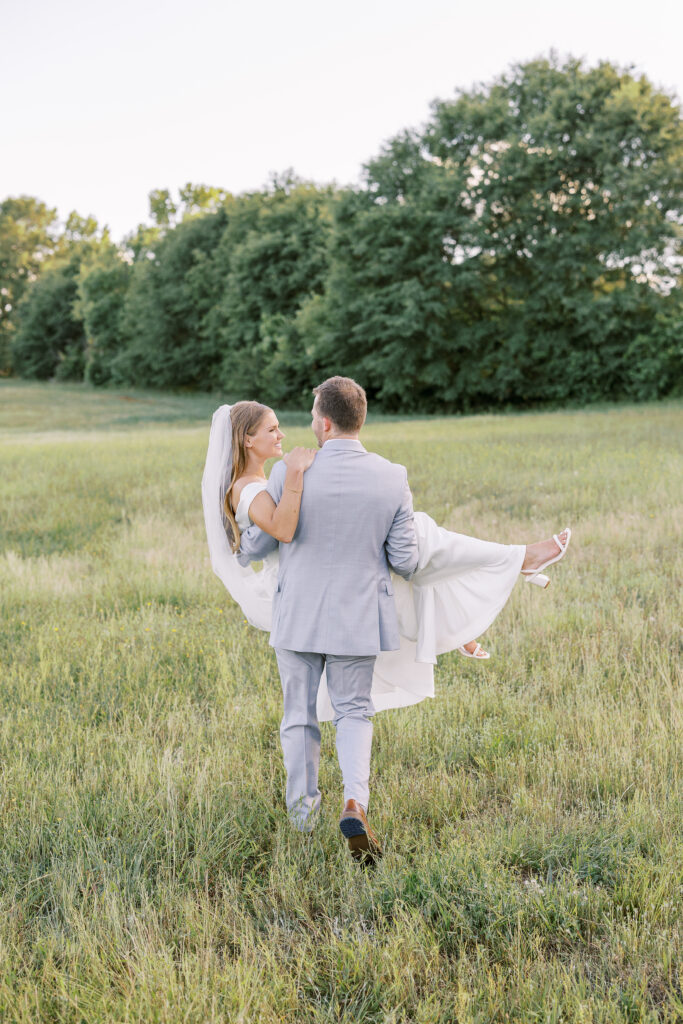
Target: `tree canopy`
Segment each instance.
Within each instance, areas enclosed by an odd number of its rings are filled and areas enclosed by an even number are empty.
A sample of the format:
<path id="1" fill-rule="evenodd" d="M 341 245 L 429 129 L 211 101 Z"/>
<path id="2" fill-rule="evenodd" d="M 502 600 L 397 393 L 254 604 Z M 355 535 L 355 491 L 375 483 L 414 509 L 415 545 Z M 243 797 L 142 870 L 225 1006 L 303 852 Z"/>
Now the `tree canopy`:
<path id="1" fill-rule="evenodd" d="M 10 342 L 16 371 L 25 375 L 85 375 L 92 383 L 216 389 L 277 404 L 299 404 L 312 385 L 328 374 L 349 373 L 363 382 L 376 406 L 388 410 L 455 410 L 611 398 L 649 399 L 681 389 L 682 370 L 681 238 L 683 183 L 683 124 L 676 100 L 630 72 L 604 62 L 594 67 L 552 56 L 512 67 L 495 81 L 435 102 L 426 126 L 401 132 L 366 166 L 363 187 L 340 189 L 301 182 L 289 171 L 261 190 L 238 197 L 208 185 L 185 184 L 175 199 L 166 188 L 150 193 L 150 225 L 140 225 L 118 249 L 91 219 L 72 214 L 61 237 L 55 233 L 54 211 L 27 197 L 6 200 L 0 208 L 0 353 L 8 373 Z"/>
<path id="2" fill-rule="evenodd" d="M 9 197 L 0 204 L 0 374 L 11 372 L 11 341 L 16 328 L 17 306 L 31 282 L 36 280 L 46 258 L 54 249 L 56 242 L 56 210 L 49 208 L 38 199 L 27 196 Z"/>
<path id="3" fill-rule="evenodd" d="M 642 78 L 638 81 L 606 64 L 587 71 L 577 62 L 536 61 L 513 69 L 493 86 L 459 94 L 455 100 L 435 103 L 426 129 L 399 135 L 367 169 L 367 190 L 345 196 L 339 204 L 331 270 L 320 337 L 327 368 L 343 350 L 346 368 L 368 382 L 385 406 L 398 408 L 467 407 L 491 404 L 655 394 L 672 388 L 676 361 L 670 350 L 681 312 L 678 288 L 683 172 L 683 133 L 679 108 Z M 640 358 L 646 338 L 651 360 L 662 368 L 662 376 L 646 385 Z"/>

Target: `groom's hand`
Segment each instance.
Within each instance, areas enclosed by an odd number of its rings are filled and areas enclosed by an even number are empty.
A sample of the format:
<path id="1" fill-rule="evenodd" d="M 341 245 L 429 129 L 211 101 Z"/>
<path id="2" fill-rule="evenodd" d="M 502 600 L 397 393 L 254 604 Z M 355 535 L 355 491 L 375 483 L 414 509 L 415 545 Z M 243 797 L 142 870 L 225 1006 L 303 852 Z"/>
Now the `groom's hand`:
<path id="1" fill-rule="evenodd" d="M 305 472 L 312 464 L 317 453 L 316 449 L 310 449 L 302 447 L 296 447 L 291 451 L 283 456 L 283 461 L 290 470 Z"/>

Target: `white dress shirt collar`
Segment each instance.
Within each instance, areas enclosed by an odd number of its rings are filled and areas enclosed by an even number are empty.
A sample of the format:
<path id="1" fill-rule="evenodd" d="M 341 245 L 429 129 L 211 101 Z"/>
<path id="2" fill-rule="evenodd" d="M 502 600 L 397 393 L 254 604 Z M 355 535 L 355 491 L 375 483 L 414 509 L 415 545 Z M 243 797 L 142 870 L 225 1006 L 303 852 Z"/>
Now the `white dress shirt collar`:
<path id="1" fill-rule="evenodd" d="M 348 450 L 365 451 L 364 447 L 360 440 L 351 438 L 331 438 L 325 441 L 321 450 L 334 449 Z"/>

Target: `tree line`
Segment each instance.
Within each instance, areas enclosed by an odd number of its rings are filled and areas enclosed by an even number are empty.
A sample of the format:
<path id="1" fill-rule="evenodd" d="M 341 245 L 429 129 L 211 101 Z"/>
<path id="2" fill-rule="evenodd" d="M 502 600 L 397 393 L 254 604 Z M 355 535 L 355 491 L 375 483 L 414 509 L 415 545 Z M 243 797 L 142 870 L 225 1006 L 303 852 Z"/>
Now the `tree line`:
<path id="1" fill-rule="evenodd" d="M 151 226 L 142 225 L 117 246 L 93 219 L 72 214 L 59 231 L 54 211 L 33 197 L 7 198 L 0 206 L 0 373 L 40 379 L 85 380 L 93 384 L 219 390 L 235 398 L 250 396 L 281 407 L 309 401 L 311 385 L 334 372 L 354 376 L 365 385 L 376 408 L 392 411 L 442 411 L 608 399 L 651 399 L 680 391 L 683 374 L 683 306 L 680 287 L 683 180 L 683 125 L 678 102 L 646 80 L 605 62 L 592 68 L 552 56 L 512 67 L 497 80 L 434 103 L 426 125 L 399 133 L 367 164 L 361 188 L 318 186 L 284 174 L 259 191 L 235 196 L 217 188 L 188 184 L 175 200 L 166 189 L 150 193 Z"/>

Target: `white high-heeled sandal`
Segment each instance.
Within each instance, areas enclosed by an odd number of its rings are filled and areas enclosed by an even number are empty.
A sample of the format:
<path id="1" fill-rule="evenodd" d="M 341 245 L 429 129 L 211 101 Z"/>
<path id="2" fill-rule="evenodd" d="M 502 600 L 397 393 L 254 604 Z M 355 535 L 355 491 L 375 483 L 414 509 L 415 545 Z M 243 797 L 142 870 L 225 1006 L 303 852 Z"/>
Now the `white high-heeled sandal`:
<path id="1" fill-rule="evenodd" d="M 490 658 L 490 653 L 483 651 L 481 644 L 477 643 L 474 652 L 468 652 L 464 646 L 458 647 L 457 651 L 466 657 L 475 659 L 476 660 L 486 660 Z"/>
<path id="2" fill-rule="evenodd" d="M 567 527 L 561 533 L 566 533 L 566 540 L 564 544 L 560 540 L 558 534 L 553 535 L 553 539 L 560 549 L 560 553 L 552 558 L 548 560 L 536 569 L 521 569 L 526 581 L 545 588 L 550 584 L 550 578 L 544 575 L 541 571 L 563 558 L 569 545 L 571 537 L 571 529 Z"/>

